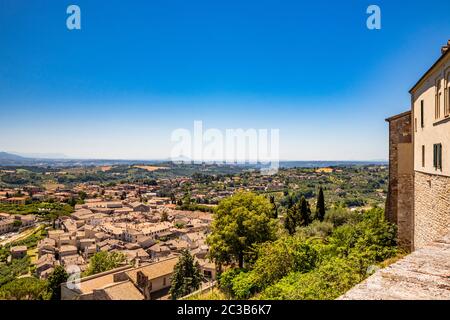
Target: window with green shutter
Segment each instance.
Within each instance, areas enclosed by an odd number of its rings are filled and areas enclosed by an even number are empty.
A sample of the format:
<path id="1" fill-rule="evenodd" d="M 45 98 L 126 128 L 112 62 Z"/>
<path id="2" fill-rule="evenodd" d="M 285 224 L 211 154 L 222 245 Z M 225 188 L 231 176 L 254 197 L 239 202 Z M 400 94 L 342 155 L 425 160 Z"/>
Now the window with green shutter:
<path id="1" fill-rule="evenodd" d="M 425 145 L 422 145 L 422 167 L 425 167 Z"/>
<path id="2" fill-rule="evenodd" d="M 436 169 L 442 170 L 442 144 L 434 144 L 433 147 L 433 165 L 436 170 L 438 170 Z"/>
<path id="3" fill-rule="evenodd" d="M 437 144 L 434 144 L 433 147 L 433 166 L 436 170 L 437 166 Z"/>
<path id="4" fill-rule="evenodd" d="M 425 101 L 421 100 L 421 112 L 420 110 L 421 114 L 421 127 L 424 128 L 424 102 Z"/>

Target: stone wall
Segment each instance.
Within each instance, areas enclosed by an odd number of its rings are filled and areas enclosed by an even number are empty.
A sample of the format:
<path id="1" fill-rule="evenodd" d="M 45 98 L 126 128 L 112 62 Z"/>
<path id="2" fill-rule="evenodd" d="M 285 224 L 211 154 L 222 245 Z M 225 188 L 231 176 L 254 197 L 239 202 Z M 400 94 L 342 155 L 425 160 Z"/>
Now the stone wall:
<path id="1" fill-rule="evenodd" d="M 434 241 L 449 232 L 450 224 L 450 177 L 428 174 L 416 171 L 414 180 L 415 190 L 415 202 L 414 243 L 415 249 L 419 249 Z"/>
<path id="2" fill-rule="evenodd" d="M 450 300 L 450 279 L 448 275 L 450 274 L 450 234 L 418 250 L 384 269 L 379 270 L 367 279 L 350 290 L 337 300 Z"/>
<path id="3" fill-rule="evenodd" d="M 388 221 L 395 223 L 398 227 L 398 238 L 399 246 L 407 250 L 412 250 L 413 244 L 413 219 L 414 203 L 413 199 L 414 189 L 413 152 L 412 135 L 411 112 L 406 112 L 387 119 L 389 123 L 389 190 L 386 205 L 386 217 Z"/>

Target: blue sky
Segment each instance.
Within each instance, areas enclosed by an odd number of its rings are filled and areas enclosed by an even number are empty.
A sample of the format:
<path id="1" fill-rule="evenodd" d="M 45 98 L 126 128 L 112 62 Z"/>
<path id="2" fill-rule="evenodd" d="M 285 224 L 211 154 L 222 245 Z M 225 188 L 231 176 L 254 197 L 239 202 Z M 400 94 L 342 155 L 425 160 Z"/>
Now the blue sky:
<path id="1" fill-rule="evenodd" d="M 387 117 L 407 110 L 410 102 L 408 90 L 440 55 L 440 48 L 450 37 L 450 2 L 446 0 L 412 1 L 396 0 L 300 1 L 266 0 L 253 1 L 221 0 L 102 1 L 0 0 L 0 151 L 28 153 L 60 153 L 71 157 L 92 158 L 152 159 L 170 157 L 170 133 L 177 128 L 192 129 L 194 120 L 202 120 L 205 128 L 280 128 L 280 157 L 285 160 L 362 160 L 387 159 Z M 82 30 L 69 31 L 66 27 L 66 7 L 75 3 L 81 8 Z M 380 5 L 382 15 L 382 30 L 366 29 L 366 8 L 371 4 Z"/>

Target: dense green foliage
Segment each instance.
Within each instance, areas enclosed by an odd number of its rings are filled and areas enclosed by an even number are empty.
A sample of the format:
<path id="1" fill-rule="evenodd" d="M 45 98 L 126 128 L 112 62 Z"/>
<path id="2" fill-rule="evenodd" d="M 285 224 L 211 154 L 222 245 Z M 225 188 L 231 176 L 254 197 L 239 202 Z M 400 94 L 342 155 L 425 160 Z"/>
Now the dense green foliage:
<path id="1" fill-rule="evenodd" d="M 30 266 L 30 261 L 29 257 L 26 257 L 22 259 L 14 259 L 9 263 L 0 263 L 0 287 L 12 281 L 17 277 L 28 273 Z"/>
<path id="2" fill-rule="evenodd" d="M 33 214 L 46 219 L 50 220 L 62 215 L 70 215 L 74 210 L 73 206 L 68 204 L 52 202 L 33 202 L 24 205 L 10 204 L 0 203 L 0 212 L 3 212 L 11 214 L 17 214 L 22 215 Z"/>
<path id="3" fill-rule="evenodd" d="M 100 251 L 95 254 L 91 258 L 89 262 L 89 266 L 84 275 L 88 276 L 107 271 L 118 267 L 124 264 L 126 257 L 122 253 L 118 252 L 114 252 Z"/>
<path id="4" fill-rule="evenodd" d="M 12 259 L 9 263 L 7 259 L 10 254 L 10 247 L 24 245 L 29 249 L 36 248 L 38 241 L 45 237 L 47 232 L 42 225 L 25 239 L 19 240 L 0 247 L 0 298 L 23 299 L 45 299 L 50 297 L 50 294 L 41 290 L 46 281 L 41 281 L 29 275 L 32 274 L 34 266 L 31 263 L 29 255 L 21 259 Z M 22 280 L 18 277 L 25 277 L 26 280 Z"/>
<path id="5" fill-rule="evenodd" d="M 178 261 L 174 268 L 171 285 L 170 292 L 169 292 L 172 299 L 174 300 L 187 295 L 199 288 L 201 284 L 202 278 L 199 265 L 195 263 L 193 257 L 187 249 L 182 251 Z"/>
<path id="6" fill-rule="evenodd" d="M 32 277 L 24 277 L 15 279 L 9 282 L 0 288 L 0 299 L 13 300 L 48 300 L 49 294 L 46 281 L 40 280 L 36 278 Z"/>
<path id="7" fill-rule="evenodd" d="M 328 211 L 324 222 L 316 221 L 306 227 L 298 228 L 296 233 L 292 236 L 286 235 L 272 242 L 266 242 L 258 247 L 257 257 L 253 264 L 246 266 L 246 269 L 230 269 L 221 274 L 219 282 L 221 290 L 232 297 L 240 299 L 254 298 L 269 299 L 335 299 L 369 275 L 368 271 L 371 266 L 379 264 L 397 254 L 397 250 L 395 238 L 396 232 L 395 226 L 384 220 L 383 209 L 375 208 L 363 213 L 355 214 L 341 208 Z"/>
<path id="8" fill-rule="evenodd" d="M 264 196 L 260 196 L 247 192 L 240 192 L 220 202 L 214 214 L 214 220 L 211 227 L 212 231 L 207 240 L 210 247 L 210 257 L 219 265 L 226 263 L 233 263 L 237 261 L 239 266 L 243 267 L 245 261 L 251 254 L 251 250 L 254 245 L 260 244 L 270 240 L 274 240 L 276 229 L 276 220 L 271 218 L 272 212 L 272 207 L 270 203 Z"/>
<path id="9" fill-rule="evenodd" d="M 14 260 L 6 267 L 2 265 L 0 277 L 0 299 L 15 300 L 61 300 L 61 292 L 60 285 L 68 280 L 68 275 L 62 266 L 57 266 L 47 280 L 40 280 L 35 277 L 28 274 L 30 263 L 29 258 L 27 257 L 20 260 Z"/>
<path id="10" fill-rule="evenodd" d="M 227 292 L 239 299 L 249 298 L 253 294 L 259 291 L 282 278 L 287 274 L 293 270 L 301 270 L 305 272 L 312 270 L 315 266 L 319 258 L 318 252 L 312 243 L 299 237 L 285 236 L 273 242 L 267 242 L 258 247 L 258 258 L 248 271 L 241 269 L 231 269 L 223 273 L 220 278 L 220 286 Z"/>

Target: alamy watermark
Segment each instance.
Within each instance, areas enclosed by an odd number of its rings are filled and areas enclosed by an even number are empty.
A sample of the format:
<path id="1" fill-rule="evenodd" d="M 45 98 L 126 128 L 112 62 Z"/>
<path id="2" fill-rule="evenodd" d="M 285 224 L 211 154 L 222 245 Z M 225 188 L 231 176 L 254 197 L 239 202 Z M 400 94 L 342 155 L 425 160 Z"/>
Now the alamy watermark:
<path id="1" fill-rule="evenodd" d="M 171 142 L 176 144 L 172 146 L 170 158 L 174 162 L 185 162 L 187 161 L 199 164 L 246 164 L 261 165 L 261 174 L 275 174 L 279 168 L 279 129 L 228 129 L 222 130 L 215 128 L 204 129 L 202 121 L 194 121 L 193 130 L 181 128 L 174 130 L 171 135 Z"/>
<path id="2" fill-rule="evenodd" d="M 72 4 L 67 7 L 66 13 L 69 15 L 66 20 L 66 27 L 70 30 L 81 30 L 81 10 L 79 6 Z M 366 21 L 366 25 L 369 30 L 381 30 L 381 8 L 377 5 L 369 5 L 367 8 L 366 13 L 369 15 Z"/>
<path id="3" fill-rule="evenodd" d="M 381 10 L 379 6 L 377 5 L 371 5 L 367 8 L 366 13 L 370 15 L 369 16 L 366 21 L 366 25 L 369 30 L 380 30 L 381 28 Z"/>
<path id="4" fill-rule="evenodd" d="M 81 270 L 79 266 L 77 265 L 70 265 L 66 267 L 66 272 L 67 272 L 69 276 L 66 283 L 67 288 L 71 290 L 80 290 L 81 288 Z"/>
<path id="5" fill-rule="evenodd" d="M 69 30 L 80 30 L 81 28 L 81 10 L 79 6 L 77 5 L 69 5 L 67 8 L 66 13 L 70 15 L 66 18 L 66 25 Z"/>

